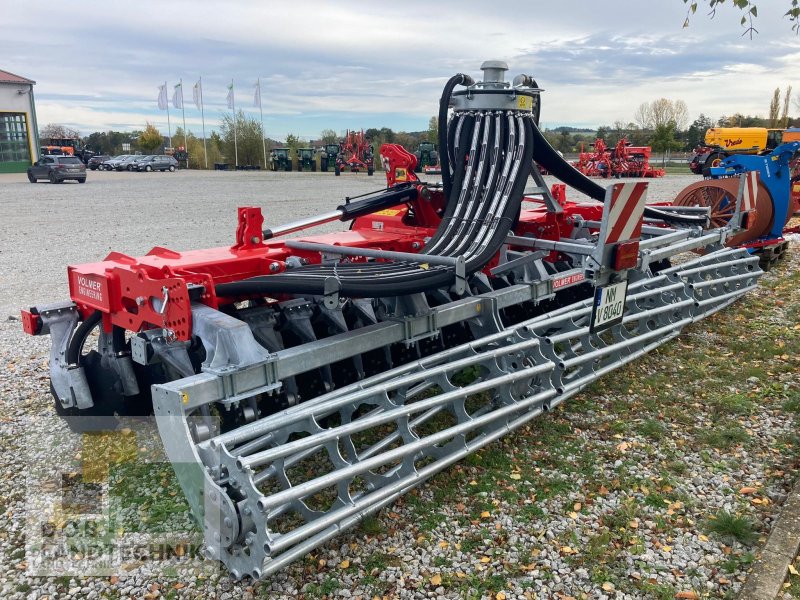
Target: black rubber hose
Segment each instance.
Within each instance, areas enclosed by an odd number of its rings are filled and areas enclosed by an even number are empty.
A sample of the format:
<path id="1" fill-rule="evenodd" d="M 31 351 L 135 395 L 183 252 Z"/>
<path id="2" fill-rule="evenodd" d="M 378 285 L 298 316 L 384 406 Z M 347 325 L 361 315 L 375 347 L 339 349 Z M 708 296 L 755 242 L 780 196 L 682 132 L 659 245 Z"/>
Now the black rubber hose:
<path id="1" fill-rule="evenodd" d="M 80 353 L 84 343 L 90 332 L 100 323 L 102 316 L 101 311 L 97 310 L 86 319 L 79 326 L 73 333 L 69 343 L 66 355 L 66 361 L 69 366 L 79 365 Z"/>
<path id="2" fill-rule="evenodd" d="M 534 144 L 534 160 L 563 182 L 592 198 L 603 203 L 605 197 L 605 188 L 590 179 L 567 162 L 549 143 L 535 124 L 533 128 Z M 655 207 L 645 206 L 644 216 L 661 220 L 670 224 L 705 226 L 706 222 L 706 216 L 688 215 L 682 215 L 666 211 L 660 210 Z"/>
<path id="3" fill-rule="evenodd" d="M 449 201 L 452 184 L 450 169 L 449 158 L 447 150 L 448 146 L 447 125 L 447 116 L 451 94 L 457 85 L 463 85 L 468 86 L 474 84 L 474 80 L 468 75 L 460 73 L 450 78 L 445 85 L 439 104 L 438 127 L 438 140 L 440 152 L 440 162 L 442 174 L 443 189 L 445 201 Z"/>

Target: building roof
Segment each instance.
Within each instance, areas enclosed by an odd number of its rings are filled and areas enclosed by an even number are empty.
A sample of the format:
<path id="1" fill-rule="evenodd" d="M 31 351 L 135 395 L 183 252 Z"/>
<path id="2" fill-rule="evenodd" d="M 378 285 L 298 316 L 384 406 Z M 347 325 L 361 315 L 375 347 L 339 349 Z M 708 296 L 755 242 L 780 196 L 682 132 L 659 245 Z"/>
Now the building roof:
<path id="1" fill-rule="evenodd" d="M 14 74 L 6 71 L 0 70 L 0 83 L 5 83 L 28 84 L 32 85 L 36 83 L 35 81 Z"/>

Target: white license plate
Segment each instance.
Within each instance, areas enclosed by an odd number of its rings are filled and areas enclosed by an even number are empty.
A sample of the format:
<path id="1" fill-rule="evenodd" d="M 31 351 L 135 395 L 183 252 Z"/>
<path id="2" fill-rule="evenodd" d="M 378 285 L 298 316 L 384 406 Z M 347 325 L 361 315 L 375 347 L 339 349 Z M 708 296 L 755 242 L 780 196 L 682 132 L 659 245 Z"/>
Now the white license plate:
<path id="1" fill-rule="evenodd" d="M 592 333 L 606 329 L 621 322 L 623 318 L 627 288 L 627 281 L 596 288 L 590 330 Z"/>

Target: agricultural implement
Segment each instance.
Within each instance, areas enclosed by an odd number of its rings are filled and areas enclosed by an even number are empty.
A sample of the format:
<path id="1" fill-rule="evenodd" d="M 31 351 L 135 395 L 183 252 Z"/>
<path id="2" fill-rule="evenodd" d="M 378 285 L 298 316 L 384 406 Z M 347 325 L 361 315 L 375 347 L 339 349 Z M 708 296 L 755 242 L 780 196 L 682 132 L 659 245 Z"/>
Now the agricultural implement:
<path id="1" fill-rule="evenodd" d="M 417 160 L 416 173 L 423 172 L 427 174 L 441 174 L 441 168 L 439 161 L 438 153 L 435 148 L 435 144 L 431 142 L 421 142 L 416 152 L 414 153 Z"/>
<path id="2" fill-rule="evenodd" d="M 704 143 L 696 147 L 688 162 L 690 170 L 696 174 L 710 175 L 710 169 L 721 166 L 722 161 L 733 155 L 752 155 L 767 154 L 783 144 L 800 140 L 800 129 L 796 128 L 782 129 L 769 129 L 757 127 L 717 127 L 708 129 L 704 137 Z"/>
<path id="3" fill-rule="evenodd" d="M 651 147 L 647 146 L 637 147 L 631 145 L 626 138 L 622 138 L 613 149 L 608 148 L 603 139 L 597 139 L 594 143 L 592 152 L 581 152 L 576 167 L 584 175 L 597 177 L 610 178 L 634 177 L 639 178 L 655 178 L 664 176 L 665 170 L 655 168 L 650 165 Z"/>
<path id="4" fill-rule="evenodd" d="M 292 171 L 292 161 L 290 157 L 288 148 L 277 148 L 270 151 L 270 169 L 273 171 Z"/>
<path id="5" fill-rule="evenodd" d="M 314 549 L 455 462 L 553 408 L 603 376 L 677 336 L 684 327 L 731 304 L 756 285 L 762 271 L 747 250 L 728 246 L 733 236 L 750 233 L 751 216 L 768 198 L 746 199 L 752 175 L 739 175 L 734 211 L 725 223 L 709 225 L 709 206 L 646 205 L 647 182 L 617 182 L 605 189 L 569 166 L 547 142 L 538 127 L 541 88 L 528 74 L 506 81 L 506 63 L 491 61 L 482 64 L 482 82 L 460 73 L 447 81 L 439 106 L 442 185 L 428 187 L 415 176 L 416 156 L 391 143 L 380 148 L 388 185 L 377 192 L 348 201 L 320 215 L 282 225 L 265 224 L 260 207 L 240 207 L 234 243 L 229 247 L 180 252 L 158 247 L 141 258 L 112 253 L 102 261 L 68 267 L 71 300 L 22 311 L 23 325 L 28 334 L 51 336 L 50 372 L 56 411 L 68 415 L 107 414 L 122 405 L 152 406 L 163 442 L 189 504 L 204 530 L 206 557 L 223 562 L 235 578 L 267 576 Z M 284 236 L 337 220 L 350 228 L 334 235 Z M 567 184 L 595 200 L 576 204 L 566 198 Z M 547 189 L 536 163 L 564 182 Z M 692 251 L 701 253 L 672 265 L 670 258 Z"/>
<path id="6" fill-rule="evenodd" d="M 366 171 L 369 176 L 374 175 L 374 158 L 372 145 L 370 145 L 363 131 L 357 132 L 348 130 L 340 151 L 336 160 L 335 171 L 335 175 L 339 176 L 343 170 L 355 173 Z"/>
<path id="7" fill-rule="evenodd" d="M 296 170 L 301 172 L 304 171 L 316 171 L 316 159 L 313 148 L 297 148 Z"/>

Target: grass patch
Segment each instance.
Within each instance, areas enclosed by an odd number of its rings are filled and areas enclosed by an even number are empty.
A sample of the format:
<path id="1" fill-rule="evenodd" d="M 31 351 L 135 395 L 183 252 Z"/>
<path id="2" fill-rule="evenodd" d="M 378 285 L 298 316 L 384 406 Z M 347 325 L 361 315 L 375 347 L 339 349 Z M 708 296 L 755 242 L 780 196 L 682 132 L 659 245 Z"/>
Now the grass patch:
<path id="1" fill-rule="evenodd" d="M 718 513 L 713 519 L 709 519 L 707 523 L 707 528 L 709 532 L 714 534 L 725 540 L 731 541 L 735 540 L 744 545 L 751 545 L 758 540 L 758 534 L 755 529 L 755 523 L 746 517 L 736 515 L 723 510 Z"/>
<path id="2" fill-rule="evenodd" d="M 654 440 L 658 440 L 662 438 L 667 428 L 657 419 L 650 418 L 644 421 L 637 427 L 637 431 L 643 436 Z"/>
<path id="3" fill-rule="evenodd" d="M 730 424 L 708 430 L 701 433 L 700 440 L 707 445 L 722 450 L 727 450 L 735 446 L 747 443 L 750 439 L 749 435 L 741 426 L 734 424 Z"/>

